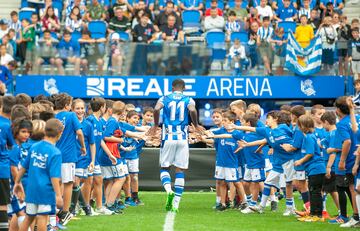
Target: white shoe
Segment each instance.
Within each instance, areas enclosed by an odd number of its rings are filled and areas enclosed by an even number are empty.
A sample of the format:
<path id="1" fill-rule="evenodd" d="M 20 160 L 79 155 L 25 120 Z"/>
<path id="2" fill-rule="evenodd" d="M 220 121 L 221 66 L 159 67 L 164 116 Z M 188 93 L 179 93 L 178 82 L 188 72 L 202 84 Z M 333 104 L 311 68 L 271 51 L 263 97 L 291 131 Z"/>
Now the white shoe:
<path id="1" fill-rule="evenodd" d="M 246 214 L 254 213 L 254 210 L 253 210 L 248 207 L 246 208 L 242 210 L 241 209 L 241 213 Z"/>
<path id="2" fill-rule="evenodd" d="M 97 212 L 95 212 L 95 210 L 91 207 L 90 206 L 91 212 L 91 216 L 96 216 L 101 215 Z"/>
<path id="3" fill-rule="evenodd" d="M 266 207 L 270 207 L 271 205 L 271 200 L 267 200 L 266 205 Z"/>
<path id="4" fill-rule="evenodd" d="M 258 205 L 254 206 L 249 206 L 248 208 L 254 211 L 255 212 L 260 213 L 260 214 L 264 213 L 264 209 L 261 205 L 257 206 Z"/>
<path id="5" fill-rule="evenodd" d="M 111 211 L 108 209 L 104 207 L 103 207 L 99 209 L 95 209 L 95 212 L 99 214 L 100 215 L 112 215 L 116 213 L 112 211 Z"/>
<path id="6" fill-rule="evenodd" d="M 283 216 L 287 216 L 296 215 L 295 210 L 292 208 L 286 208 L 285 213 L 284 211 Z"/>
<path id="7" fill-rule="evenodd" d="M 340 225 L 340 227 L 345 228 L 350 228 L 352 227 L 360 221 L 357 221 L 352 217 L 349 221 L 345 223 Z"/>

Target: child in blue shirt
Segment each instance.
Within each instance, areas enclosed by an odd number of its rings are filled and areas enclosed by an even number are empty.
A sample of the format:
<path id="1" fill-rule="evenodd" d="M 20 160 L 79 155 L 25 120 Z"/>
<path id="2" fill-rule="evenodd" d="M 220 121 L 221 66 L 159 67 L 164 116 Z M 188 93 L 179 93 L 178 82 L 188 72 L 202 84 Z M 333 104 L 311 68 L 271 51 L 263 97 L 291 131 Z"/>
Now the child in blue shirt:
<path id="1" fill-rule="evenodd" d="M 292 5 L 290 0 L 284 0 L 283 2 L 283 6 L 279 6 L 276 11 L 275 13 L 276 13 L 274 17 L 278 22 L 285 21 L 296 21 L 297 17 L 297 11 L 293 5 Z"/>
<path id="2" fill-rule="evenodd" d="M 55 144 L 60 138 L 64 128 L 63 124 L 58 119 L 50 119 L 46 122 L 45 131 L 45 136 L 44 140 L 37 143 L 32 146 L 25 160 L 21 164 L 22 167 L 19 171 L 19 173 L 15 179 L 14 191 L 20 200 L 23 200 L 25 196 L 26 208 L 26 218 L 19 228 L 22 230 L 27 230 L 36 218 L 38 230 L 46 230 L 49 217 L 49 215 L 55 215 L 56 207 L 61 208 L 63 205 L 60 183 L 61 179 L 61 170 L 62 156 L 60 150 L 54 146 Z M 31 184 L 28 184 L 25 195 L 23 187 L 20 180 L 26 171 L 28 174 L 28 179 Z"/>
<path id="3" fill-rule="evenodd" d="M 321 155 L 320 148 L 317 142 L 317 138 L 314 133 L 315 126 L 312 117 L 305 115 L 301 115 L 298 120 L 298 125 L 300 129 L 305 135 L 302 146 L 301 150 L 304 156 L 304 157 L 299 160 L 295 161 L 295 166 L 304 165 L 308 178 L 309 189 L 310 195 L 310 216 L 297 219 L 300 221 L 311 222 L 321 221 L 323 220 L 322 215 L 323 208 L 322 201 L 322 196 L 321 192 L 326 171 L 324 163 Z"/>

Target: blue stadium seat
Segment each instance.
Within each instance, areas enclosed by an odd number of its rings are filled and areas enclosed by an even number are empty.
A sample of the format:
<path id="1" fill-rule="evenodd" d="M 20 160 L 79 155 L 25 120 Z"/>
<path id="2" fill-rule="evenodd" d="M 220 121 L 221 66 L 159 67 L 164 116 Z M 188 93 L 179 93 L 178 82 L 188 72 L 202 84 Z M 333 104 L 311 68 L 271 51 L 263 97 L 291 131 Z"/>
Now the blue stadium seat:
<path id="1" fill-rule="evenodd" d="M 59 21 L 61 21 L 62 17 L 63 4 L 62 2 L 57 0 L 58 1 L 53 1 L 52 5 L 54 9 L 57 9 L 59 13 Z"/>
<path id="2" fill-rule="evenodd" d="M 201 17 L 200 12 L 196 10 L 187 10 L 182 13 L 183 28 L 184 27 L 200 27 L 201 25 L 201 21 L 200 23 Z"/>
<path id="3" fill-rule="evenodd" d="M 72 36 L 72 40 L 74 41 L 78 41 L 82 36 L 80 32 L 76 31 L 75 31 L 70 35 Z"/>
<path id="4" fill-rule="evenodd" d="M 26 9 L 21 9 L 19 13 L 19 19 L 20 21 L 25 18 L 29 20 L 31 20 L 31 16 L 35 11 L 36 13 L 35 9 L 28 8 Z"/>
<path id="5" fill-rule="evenodd" d="M 122 41 L 126 41 L 126 42 L 130 41 L 130 38 L 129 34 L 123 31 L 119 31 L 121 32 L 116 32 L 118 33 L 120 38 Z"/>
<path id="6" fill-rule="evenodd" d="M 91 34 L 91 37 L 96 39 L 101 38 L 105 38 L 106 36 L 106 31 L 107 27 L 105 22 L 100 20 L 98 21 L 93 21 L 89 22 L 88 27 Z"/>
<path id="7" fill-rule="evenodd" d="M 287 33 L 288 33 L 289 29 L 293 34 L 295 32 L 296 28 L 296 22 L 286 21 L 281 21 L 283 22 L 278 22 L 278 27 L 283 28 L 284 28 L 284 32 Z"/>
<path id="8" fill-rule="evenodd" d="M 241 43 L 246 44 L 247 44 L 248 40 L 248 33 L 246 32 L 232 32 L 230 38 L 232 43 L 233 42 L 234 42 L 235 39 L 239 39 Z"/>
<path id="9" fill-rule="evenodd" d="M 221 32 L 208 32 L 206 35 L 206 42 L 208 47 L 212 47 L 212 48 L 224 45 L 225 43 L 225 33 Z"/>
<path id="10" fill-rule="evenodd" d="M 20 8 L 30 7 L 29 6 L 28 1 L 26 0 L 21 0 L 21 7 Z"/>
<path id="11" fill-rule="evenodd" d="M 224 7 L 224 1 L 222 0 L 218 0 L 218 8 L 222 9 L 223 11 Z M 211 8 L 211 0 L 206 0 L 205 5 L 206 9 L 207 9 Z"/>

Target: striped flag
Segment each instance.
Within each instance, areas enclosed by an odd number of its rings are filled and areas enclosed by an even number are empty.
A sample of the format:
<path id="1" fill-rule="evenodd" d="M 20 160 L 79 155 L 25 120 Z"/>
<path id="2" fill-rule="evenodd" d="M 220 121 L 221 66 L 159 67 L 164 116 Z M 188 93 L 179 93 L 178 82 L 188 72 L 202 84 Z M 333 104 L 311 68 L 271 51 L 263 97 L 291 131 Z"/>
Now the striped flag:
<path id="1" fill-rule="evenodd" d="M 311 75 L 316 73 L 320 71 L 321 67 L 322 53 L 322 42 L 320 36 L 318 36 L 311 40 L 310 44 L 307 48 L 302 48 L 295 39 L 293 34 L 289 32 L 288 35 L 288 42 L 286 48 L 286 60 L 285 67 L 289 70 L 299 75 L 304 76 Z"/>

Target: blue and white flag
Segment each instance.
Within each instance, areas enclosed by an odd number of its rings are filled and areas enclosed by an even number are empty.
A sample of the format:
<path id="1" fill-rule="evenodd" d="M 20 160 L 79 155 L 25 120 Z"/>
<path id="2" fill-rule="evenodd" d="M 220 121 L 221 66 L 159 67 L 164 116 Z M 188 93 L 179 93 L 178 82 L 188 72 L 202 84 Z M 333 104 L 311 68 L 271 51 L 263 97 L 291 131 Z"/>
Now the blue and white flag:
<path id="1" fill-rule="evenodd" d="M 311 75 L 316 73 L 320 71 L 321 67 L 322 53 L 322 42 L 320 36 L 318 36 L 311 40 L 310 44 L 307 48 L 302 48 L 295 39 L 293 33 L 288 33 L 288 42 L 286 48 L 286 60 L 285 67 L 289 70 L 299 75 L 304 76 Z"/>

